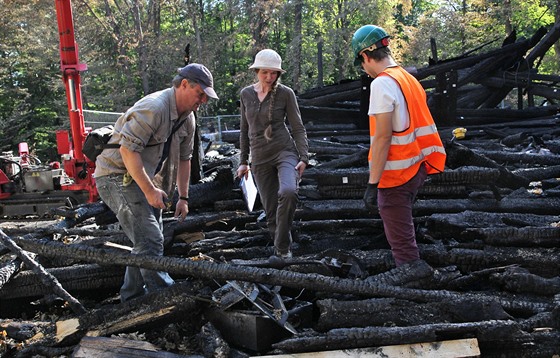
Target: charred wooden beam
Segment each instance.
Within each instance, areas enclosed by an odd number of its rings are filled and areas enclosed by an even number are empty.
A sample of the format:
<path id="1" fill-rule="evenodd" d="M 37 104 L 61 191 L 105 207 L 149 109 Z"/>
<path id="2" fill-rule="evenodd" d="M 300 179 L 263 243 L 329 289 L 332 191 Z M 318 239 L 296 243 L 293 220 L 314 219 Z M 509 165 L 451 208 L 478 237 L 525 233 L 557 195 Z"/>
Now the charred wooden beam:
<path id="1" fill-rule="evenodd" d="M 457 107 L 455 125 L 461 124 L 463 126 L 477 123 L 476 113 L 481 112 L 483 118 L 485 115 L 485 110 L 478 108 L 477 105 L 490 95 L 493 89 L 477 84 L 470 84 L 461 87 L 458 89 L 459 95 L 457 99 Z M 499 110 L 496 109 L 495 118 L 500 118 L 501 116 Z M 493 117 L 491 122 L 495 122 L 494 117 Z"/>
<path id="2" fill-rule="evenodd" d="M 544 155 L 535 153 L 530 153 L 516 152 L 516 153 L 500 151 L 474 150 L 474 152 L 484 156 L 493 160 L 500 163 L 506 163 L 511 164 L 516 163 L 529 165 L 534 166 L 556 166 L 560 165 L 560 155 L 556 155 L 552 154 L 548 155 Z M 516 173 L 511 173 L 514 175 Z"/>
<path id="3" fill-rule="evenodd" d="M 187 216 L 184 221 L 171 220 L 165 227 L 165 230 L 170 232 L 170 235 L 177 235 L 186 232 L 193 232 L 205 230 L 220 230 L 226 228 L 233 227 L 237 225 L 243 225 L 254 220 L 254 214 L 247 213 L 246 211 L 227 211 L 218 213 L 210 212 L 195 216 L 193 215 Z"/>
<path id="4" fill-rule="evenodd" d="M 525 52 L 532 47 L 532 40 L 523 40 L 512 44 L 483 53 L 479 55 L 455 59 L 451 59 L 423 68 L 418 69 L 415 75 L 417 79 L 421 80 L 438 73 L 445 72 L 452 70 L 457 70 L 470 67 L 488 58 L 492 58 L 499 55 L 515 52 Z M 542 33 L 541 37 L 545 35 Z"/>
<path id="5" fill-rule="evenodd" d="M 39 356 L 49 357 L 68 356 L 73 352 L 74 348 L 73 346 L 67 347 L 56 347 L 48 346 L 44 344 L 32 344 L 15 353 L 14 358 L 23 358 Z"/>
<path id="6" fill-rule="evenodd" d="M 538 271 L 547 273 L 547 276 L 556 276 L 560 275 L 560 263 L 552 262 L 548 259 L 550 255 L 555 256 L 557 252 L 557 248 L 528 248 L 506 247 L 485 247 L 481 249 L 453 248 L 447 249 L 437 248 L 432 245 L 421 245 L 420 252 L 422 258 L 434 266 L 439 266 L 458 265 L 469 271 L 474 270 L 491 267 L 499 267 L 509 265 L 517 264 L 530 269 L 534 272 Z"/>
<path id="7" fill-rule="evenodd" d="M 528 193 L 527 196 L 518 196 L 506 197 L 499 200 L 492 198 L 452 199 L 420 199 L 416 201 L 413 207 L 414 216 L 421 216 L 442 213 L 452 214 L 468 211 L 495 213 L 519 213 L 545 215 L 554 215 L 558 212 L 556 208 L 560 205 L 560 198 L 554 197 L 531 197 Z M 336 199 L 332 200 L 308 201 L 302 203 L 296 213 L 296 219 L 309 220 L 355 219 L 367 217 L 375 218 L 379 217 L 372 214 L 368 214 L 361 199 Z"/>
<path id="8" fill-rule="evenodd" d="M 72 310 L 77 314 L 82 314 L 86 312 L 86 310 L 79 301 L 69 294 L 60 284 L 56 278 L 50 274 L 26 252 L 19 247 L 15 242 L 2 231 L 0 229 L 0 241 L 22 260 L 26 265 L 34 270 L 41 279 L 42 283 L 50 289 L 54 293 L 63 299 L 67 301 Z"/>
<path id="9" fill-rule="evenodd" d="M 522 109 L 494 108 L 475 109 L 462 107 L 457 110 L 463 126 L 491 124 L 501 124 L 510 123 L 516 120 L 522 121 L 531 120 L 538 118 L 554 116 L 559 111 L 559 107 L 555 104 L 550 106 L 533 107 Z"/>
<path id="10" fill-rule="evenodd" d="M 297 98 L 303 100 L 308 99 L 312 99 L 318 97 L 329 95 L 341 91 L 347 91 L 359 89 L 361 84 L 360 81 L 347 81 L 349 82 L 344 82 L 329 86 L 325 86 L 309 90 L 304 93 L 299 94 Z"/>
<path id="11" fill-rule="evenodd" d="M 324 107 L 301 105 L 300 108 L 302 119 L 305 123 L 311 122 L 316 123 L 331 123 L 335 121 L 341 121 L 346 124 L 355 124 L 359 119 L 359 109 L 337 108 L 339 107 Z"/>
<path id="12" fill-rule="evenodd" d="M 446 287 L 453 290 L 463 291 L 467 291 L 474 287 L 478 287 L 485 286 L 484 283 L 488 281 L 488 277 L 493 274 L 503 272 L 509 268 L 517 265 L 511 265 L 508 266 L 484 268 L 476 271 L 472 271 L 467 274 L 458 276 L 452 278 L 446 282 Z"/>
<path id="13" fill-rule="evenodd" d="M 483 234 L 477 232 L 477 228 L 493 228 L 500 229 L 510 227 L 539 227 L 550 226 L 557 220 L 557 216 L 553 215 L 539 215 L 531 213 L 524 214 L 518 213 L 475 212 L 470 210 L 459 213 L 451 214 L 434 213 L 424 218 L 418 218 L 418 224 L 422 224 L 430 237 L 440 240 L 445 240 L 451 236 L 460 243 L 469 244 L 479 248 L 482 245 L 485 238 Z M 529 245 L 515 245 L 518 246 L 531 246 Z M 502 246 L 514 246 L 512 245 L 499 245 Z M 468 230 L 472 235 L 467 234 Z"/>
<path id="14" fill-rule="evenodd" d="M 522 335 L 517 322 L 509 320 L 491 320 L 478 322 L 460 323 L 447 323 L 420 325 L 408 327 L 383 327 L 345 328 L 333 329 L 323 334 L 308 335 L 302 334 L 274 344 L 273 348 L 288 352 L 306 352 L 341 349 L 371 347 L 373 341 L 376 345 L 385 345 L 426 342 L 440 340 L 444 337 L 450 337 L 458 335 L 473 335 L 481 341 L 488 341 L 495 340 L 501 337 L 510 337 Z"/>
<path id="15" fill-rule="evenodd" d="M 340 89 L 334 93 L 326 94 L 321 96 L 317 96 L 313 98 L 306 99 L 300 98 L 298 102 L 301 106 L 332 106 L 333 103 L 339 102 L 355 100 L 360 97 L 360 87 L 347 90 Z"/>
<path id="16" fill-rule="evenodd" d="M 340 159 L 330 161 L 319 166 L 317 168 L 325 169 L 346 168 L 356 167 L 363 166 L 367 165 L 367 157 L 369 149 L 364 148 L 359 151 L 355 153 L 346 156 Z M 314 167 L 304 172 L 304 176 L 317 174 Z"/>
<path id="17" fill-rule="evenodd" d="M 104 212 L 110 210 L 103 202 L 98 201 L 98 202 L 84 204 L 77 206 L 73 208 L 65 208 L 61 207 L 53 210 L 54 214 L 65 218 L 68 220 L 72 221 L 73 225 L 75 225 Z"/>
<path id="18" fill-rule="evenodd" d="M 3 263 L 0 267 L 0 294 L 2 293 L 2 289 L 6 283 L 10 280 L 12 276 L 16 274 L 22 267 L 23 263 L 21 259 L 16 257 L 10 260 Z"/>
<path id="19" fill-rule="evenodd" d="M 68 267 L 60 267 L 47 269 L 47 272 L 56 278 L 61 285 L 69 292 L 75 292 L 88 290 L 92 291 L 106 289 L 116 289 L 121 286 L 125 268 L 117 266 L 101 266 L 95 265 L 76 265 Z M 50 294 L 51 292 L 41 281 L 37 274 L 32 271 L 29 270 L 21 272 L 16 276 L 6 285 L 4 289 L 0 289 L 0 299 L 13 299 L 27 297 L 35 297 Z"/>
<path id="20" fill-rule="evenodd" d="M 434 275 L 434 269 L 423 260 L 416 260 L 414 261 L 400 266 L 396 268 L 377 275 L 368 277 L 367 280 L 374 283 L 379 284 L 395 285 L 400 286 L 412 281 L 414 281 Z"/>
<path id="21" fill-rule="evenodd" d="M 401 327 L 446 322 L 459 323 L 480 321 L 513 319 L 513 317 L 504 311 L 498 303 L 489 304 L 467 299 L 456 301 L 433 302 L 421 304 L 406 300 L 386 299 L 377 299 L 357 300 L 347 301 L 339 299 L 328 299 L 316 301 L 319 309 L 319 316 L 317 325 L 313 327 L 321 333 L 331 329 L 342 328 L 381 326 L 391 325 Z"/>
<path id="22" fill-rule="evenodd" d="M 231 197 L 234 180 L 233 177 L 233 172 L 231 167 L 224 167 L 216 168 L 216 170 L 206 177 L 200 180 L 199 183 L 189 186 L 189 206 L 195 208 L 205 206 L 211 206 L 215 201 L 230 197 Z"/>
<path id="23" fill-rule="evenodd" d="M 531 51 L 526 57 L 529 66 L 532 67 L 534 63 L 538 58 L 542 58 L 551 47 L 557 42 L 560 37 L 560 21 L 557 21 L 548 31 L 544 37 L 534 47 Z"/>
<path id="24" fill-rule="evenodd" d="M 541 96 L 551 100 L 560 99 L 560 94 L 557 88 L 553 85 L 537 82 L 533 82 L 535 76 L 529 72 L 512 75 L 509 73 L 505 73 L 501 75 L 482 78 L 479 82 L 485 86 L 492 88 L 517 87 L 525 88 L 533 94 Z"/>
<path id="25" fill-rule="evenodd" d="M 158 257 L 124 254 L 113 250 L 99 249 L 77 245 L 65 245 L 55 242 L 49 242 L 17 238 L 17 243 L 29 251 L 46 256 L 65 256 L 70 255 L 89 262 L 139 267 L 147 269 L 187 275 L 205 279 L 218 280 L 238 280 L 312 290 L 343 293 L 373 297 L 391 297 L 415 300 L 422 302 L 441 300 L 464 298 L 470 295 L 466 293 L 458 293 L 447 291 L 433 291 L 410 289 L 385 285 L 378 285 L 364 280 L 342 279 L 313 274 L 304 274 L 290 271 L 239 266 L 207 261 L 197 261 L 166 257 Z M 498 299 L 505 308 L 518 309 L 523 309 L 535 312 L 550 310 L 550 303 L 540 303 L 521 301 L 513 297 L 506 299 Z M 476 299 L 495 301 L 497 297 L 481 294 L 475 294 Z"/>
<path id="26" fill-rule="evenodd" d="M 560 228 L 549 226 L 528 226 L 526 227 L 500 227 L 472 228 L 466 227 L 462 235 L 466 238 L 471 239 L 480 239 L 488 245 L 497 246 L 513 246 L 536 247 L 560 247 Z"/>
<path id="27" fill-rule="evenodd" d="M 500 171 L 500 176 L 497 184 L 510 188 L 515 189 L 528 186 L 529 182 L 528 180 L 513 173 L 491 159 L 482 154 L 479 154 L 468 148 L 453 141 L 446 143 L 445 147 L 447 154 L 447 165 L 452 168 L 457 168 L 461 166 L 474 166 L 496 168 Z"/>
<path id="28" fill-rule="evenodd" d="M 344 230 L 343 225 L 347 227 L 349 231 L 355 231 L 359 229 L 365 229 L 365 231 L 380 230 L 384 229 L 381 219 L 359 218 L 358 219 L 340 220 L 342 219 L 320 220 L 314 220 L 298 221 L 294 222 L 294 228 L 299 231 L 303 231 L 307 233 L 316 231 L 322 233 L 339 233 Z"/>
<path id="29" fill-rule="evenodd" d="M 444 172 L 434 175 L 428 176 L 426 185 L 433 184 L 477 184 L 492 183 L 499 179 L 500 175 L 499 169 L 495 168 L 489 168 L 479 167 L 472 165 L 467 166 L 462 166 L 455 169 L 445 170 Z"/>
<path id="30" fill-rule="evenodd" d="M 547 31 L 544 27 L 540 27 L 536 32 L 528 41 L 528 47 L 524 49 L 519 49 L 513 52 L 515 56 L 512 61 L 504 66 L 504 69 L 512 68 L 517 71 L 524 71 L 528 69 L 532 61 L 524 57 L 528 50 L 538 44 L 541 39 L 546 35 Z M 493 108 L 498 105 L 512 89 L 512 87 L 505 87 L 507 88 L 500 89 L 493 92 L 484 103 L 482 103 L 480 107 L 485 108 Z M 520 110 L 523 107 L 519 107 Z"/>
<path id="31" fill-rule="evenodd" d="M 543 277 L 530 273 L 526 270 L 521 268 L 513 268 L 501 273 L 496 273 L 491 276 L 492 280 L 504 286 L 509 291 L 531 293 L 539 295 L 554 295 L 560 293 L 560 276 L 548 278 Z"/>

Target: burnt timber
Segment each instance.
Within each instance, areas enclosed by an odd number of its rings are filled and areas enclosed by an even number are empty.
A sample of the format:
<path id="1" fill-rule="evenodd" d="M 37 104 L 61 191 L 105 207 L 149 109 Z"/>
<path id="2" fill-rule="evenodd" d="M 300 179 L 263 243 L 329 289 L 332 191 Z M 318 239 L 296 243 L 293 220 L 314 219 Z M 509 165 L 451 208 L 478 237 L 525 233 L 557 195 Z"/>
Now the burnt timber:
<path id="1" fill-rule="evenodd" d="M 517 40 L 497 48 L 476 54 L 469 53 L 450 59 L 438 60 L 437 46 L 432 40 L 432 55 L 429 66 L 421 68 L 407 68 L 422 84 L 428 95 L 428 103 L 433 116 L 439 126 L 450 126 L 480 124 L 518 119 L 552 116 L 558 112 L 558 103 L 560 99 L 560 76 L 539 74 L 537 65 L 550 47 L 560 38 L 560 23 L 556 23 L 548 29 L 540 28 L 530 39 L 517 39 L 512 35 L 511 40 Z M 369 95 L 370 78 L 363 76 L 360 80 L 350 81 L 341 84 L 319 88 L 300 95 L 300 108 L 304 117 L 310 122 L 335 121 L 343 118 L 352 120 L 360 129 L 367 129 L 367 99 Z M 515 106 L 504 107 L 503 100 L 512 95 L 516 102 Z M 481 46 L 490 46 L 495 40 Z"/>
<path id="2" fill-rule="evenodd" d="M 482 357 L 552 357 L 560 353 L 560 117 L 557 104 L 559 76 L 539 75 L 534 65 L 559 38 L 559 24 L 540 30 L 531 39 L 517 39 L 499 48 L 439 61 L 434 43 L 430 66 L 412 71 L 428 91 L 428 101 L 448 153 L 445 173 L 429 177 L 413 209 L 422 261 L 395 269 L 379 216 L 366 212 L 361 199 L 367 178 L 368 128 L 362 98 L 367 96 L 367 78 L 305 92 L 298 97 L 310 141 L 311 163 L 301 183 L 300 202 L 294 222 L 294 258 L 286 261 L 270 259 L 273 250 L 260 209 L 249 213 L 233 175 L 238 164 L 237 133 L 224 133 L 222 144 L 207 143 L 203 165 L 205 177 L 192 187 L 189 218 L 183 222 L 174 221 L 170 212 L 164 216 L 166 248 L 164 258 L 129 256 L 130 243 L 101 205 L 59 209 L 57 220 L 1 220 L 0 225 L 0 355 L 8 357 L 129 354 L 146 357 L 236 357 L 328 351 L 346 351 L 429 342 L 476 341 Z M 178 283 L 166 290 L 120 304 L 117 297 L 125 265 L 167 270 Z M 513 91 L 517 93 L 517 107 L 505 108 L 501 104 Z M 464 139 L 455 138 L 452 130 L 459 126 L 468 129 Z"/>

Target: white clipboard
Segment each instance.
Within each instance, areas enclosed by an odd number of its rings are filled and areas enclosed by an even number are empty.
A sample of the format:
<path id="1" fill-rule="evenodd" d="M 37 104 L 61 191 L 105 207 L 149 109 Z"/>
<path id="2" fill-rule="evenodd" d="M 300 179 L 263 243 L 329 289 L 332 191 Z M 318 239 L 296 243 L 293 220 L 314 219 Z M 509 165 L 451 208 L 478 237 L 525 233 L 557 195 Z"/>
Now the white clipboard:
<path id="1" fill-rule="evenodd" d="M 256 204 L 258 194 L 258 190 L 254 182 L 253 177 L 251 171 L 248 170 L 247 177 L 243 176 L 241 179 L 240 184 L 247 206 L 249 212 L 252 212 L 255 207 L 255 202 Z"/>

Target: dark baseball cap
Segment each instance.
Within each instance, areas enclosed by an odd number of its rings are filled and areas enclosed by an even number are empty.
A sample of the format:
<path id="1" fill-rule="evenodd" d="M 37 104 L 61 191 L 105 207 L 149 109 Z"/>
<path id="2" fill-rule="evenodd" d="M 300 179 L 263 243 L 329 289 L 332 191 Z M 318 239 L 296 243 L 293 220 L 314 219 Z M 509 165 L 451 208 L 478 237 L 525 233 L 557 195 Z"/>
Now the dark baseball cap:
<path id="1" fill-rule="evenodd" d="M 204 66 L 196 63 L 193 63 L 178 69 L 178 74 L 186 79 L 191 80 L 198 83 L 209 98 L 219 99 L 217 95 L 213 88 L 213 77 L 210 71 Z"/>

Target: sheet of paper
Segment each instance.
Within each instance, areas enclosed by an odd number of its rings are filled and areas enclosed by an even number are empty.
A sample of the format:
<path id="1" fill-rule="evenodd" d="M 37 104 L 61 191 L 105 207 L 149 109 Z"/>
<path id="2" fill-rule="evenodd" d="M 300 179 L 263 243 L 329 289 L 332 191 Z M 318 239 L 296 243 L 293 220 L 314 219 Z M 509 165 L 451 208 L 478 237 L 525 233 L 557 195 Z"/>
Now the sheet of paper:
<path id="1" fill-rule="evenodd" d="M 255 185 L 251 171 L 249 171 L 247 177 L 248 178 L 242 177 L 240 184 L 249 212 L 252 212 L 257 198 L 258 192 L 256 185 Z"/>

